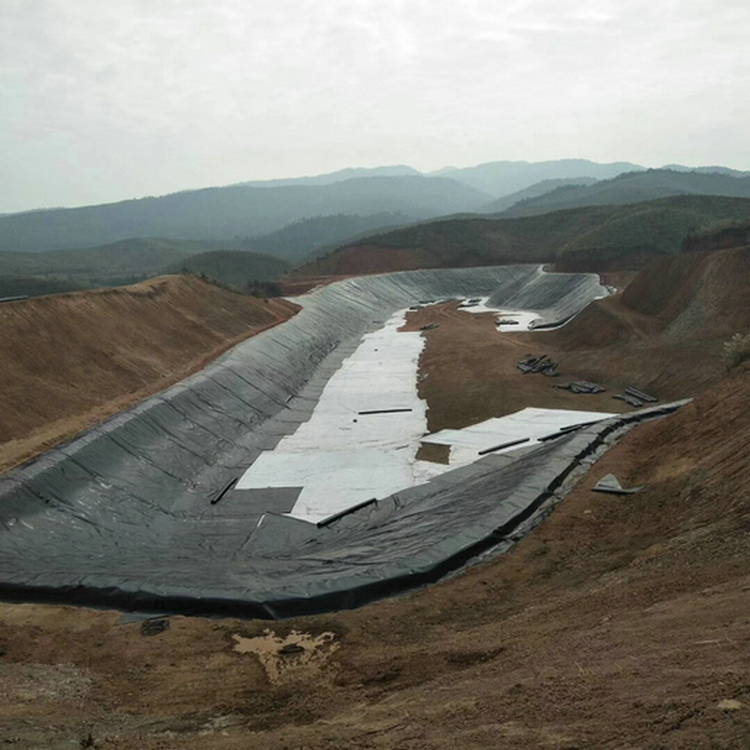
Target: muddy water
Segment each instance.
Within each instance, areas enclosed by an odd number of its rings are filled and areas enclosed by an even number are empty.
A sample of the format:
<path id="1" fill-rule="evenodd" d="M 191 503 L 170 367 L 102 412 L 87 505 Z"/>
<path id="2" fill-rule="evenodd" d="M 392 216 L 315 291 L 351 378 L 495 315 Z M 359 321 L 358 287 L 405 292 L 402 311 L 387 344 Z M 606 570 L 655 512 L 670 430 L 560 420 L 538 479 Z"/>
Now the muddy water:
<path id="1" fill-rule="evenodd" d="M 266 630 L 260 637 L 244 637 L 238 634 L 232 635 L 235 642 L 234 650 L 239 653 L 255 655 L 263 666 L 270 681 L 275 684 L 282 682 L 285 678 L 319 670 L 333 653 L 338 649 L 340 644 L 335 641 L 335 633 L 326 632 L 316 636 L 294 630 L 286 637 L 277 636 L 272 630 Z"/>

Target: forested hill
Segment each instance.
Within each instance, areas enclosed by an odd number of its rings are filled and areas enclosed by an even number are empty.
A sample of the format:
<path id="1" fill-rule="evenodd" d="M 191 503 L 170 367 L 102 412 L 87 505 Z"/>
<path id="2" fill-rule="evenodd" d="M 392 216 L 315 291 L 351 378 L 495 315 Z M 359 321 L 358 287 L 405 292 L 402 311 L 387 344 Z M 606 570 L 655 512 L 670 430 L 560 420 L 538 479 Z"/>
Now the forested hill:
<path id="1" fill-rule="evenodd" d="M 660 169 L 628 173 L 587 186 L 564 186 L 543 195 L 520 201 L 501 214 L 506 217 L 537 215 L 561 209 L 595 205 L 620 205 L 679 195 L 711 195 L 735 197 L 750 197 L 750 176 L 742 173 L 724 171 L 708 172 L 703 170 L 683 171 Z"/>
<path id="2" fill-rule="evenodd" d="M 750 199 L 709 196 L 679 196 L 622 206 L 591 206 L 552 212 L 537 216 L 509 218 L 463 217 L 427 222 L 367 237 L 339 248 L 328 255 L 297 270 L 294 275 L 314 276 L 328 274 L 370 273 L 426 267 L 472 266 L 524 262 L 553 262 L 572 270 L 598 270 L 641 267 L 649 256 L 680 253 L 691 235 L 717 222 L 741 220 L 750 216 Z"/>
<path id="3" fill-rule="evenodd" d="M 159 237 L 167 239 L 222 240 L 267 234 L 305 217 L 339 214 L 369 215 L 384 212 L 398 212 L 419 219 L 477 209 L 489 201 L 491 196 L 448 178 L 406 175 L 357 178 L 324 185 L 297 185 L 272 187 L 234 186 L 204 189 L 101 205 L 67 209 L 55 209 L 0 216 L 0 251 L 30 252 L 100 245 L 135 237 Z"/>

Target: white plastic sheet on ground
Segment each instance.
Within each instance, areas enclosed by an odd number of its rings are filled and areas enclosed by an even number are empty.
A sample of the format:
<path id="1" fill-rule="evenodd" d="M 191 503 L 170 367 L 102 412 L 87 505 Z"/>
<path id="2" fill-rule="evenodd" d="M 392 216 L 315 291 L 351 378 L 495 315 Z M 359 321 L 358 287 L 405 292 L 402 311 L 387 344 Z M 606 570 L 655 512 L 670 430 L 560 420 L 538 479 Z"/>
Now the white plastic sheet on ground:
<path id="1" fill-rule="evenodd" d="M 545 409 L 529 407 L 516 413 L 498 418 L 494 418 L 460 430 L 447 429 L 424 437 L 422 442 L 432 444 L 451 446 L 449 468 L 456 468 L 477 461 L 479 452 L 507 442 L 528 438 L 528 442 L 497 451 L 498 454 L 538 444 L 540 438 L 573 425 L 607 418 L 615 415 L 610 413 L 553 409 Z"/>
<path id="2" fill-rule="evenodd" d="M 274 450 L 262 454 L 238 481 L 237 489 L 299 486 L 303 488 L 290 515 L 310 521 L 317 521 L 368 499 L 385 497 L 398 490 L 429 479 L 434 473 L 431 465 L 415 467 L 415 455 L 426 428 L 425 403 L 418 397 L 416 385 L 418 361 L 425 339 L 417 332 L 397 332 L 405 319 L 405 310 L 393 315 L 379 331 L 365 335 L 359 347 L 330 379 L 310 419 L 299 426 L 295 433 L 282 439 Z M 411 409 L 405 412 L 362 415 L 361 410 Z"/>
<path id="3" fill-rule="evenodd" d="M 518 323 L 507 325 L 505 324 L 495 326 L 499 332 L 511 332 L 526 331 L 530 330 L 530 325 L 532 321 L 540 317 L 540 312 L 532 310 L 519 310 L 494 307 L 487 305 L 489 297 L 481 297 L 478 304 L 466 307 L 458 307 L 462 311 L 476 314 L 483 313 L 494 313 L 497 320 L 513 320 Z"/>

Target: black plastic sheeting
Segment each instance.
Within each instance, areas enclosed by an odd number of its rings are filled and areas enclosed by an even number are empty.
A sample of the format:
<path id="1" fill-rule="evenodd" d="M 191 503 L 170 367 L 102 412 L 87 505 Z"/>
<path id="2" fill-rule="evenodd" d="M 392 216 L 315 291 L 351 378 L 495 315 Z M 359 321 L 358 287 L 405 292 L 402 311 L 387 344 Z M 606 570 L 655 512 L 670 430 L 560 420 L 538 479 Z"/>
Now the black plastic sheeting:
<path id="1" fill-rule="evenodd" d="M 538 269 L 532 277 L 518 279 L 515 283 L 501 286 L 491 295 L 487 304 L 492 307 L 538 311 L 539 315 L 532 323 L 532 328 L 553 327 L 563 323 L 582 310 L 581 299 L 589 301 L 607 294 L 607 290 L 600 284 L 598 276 L 594 274 L 572 273 L 563 273 L 547 274 Z"/>
<path id="2" fill-rule="evenodd" d="M 455 567 L 519 522 L 576 454 L 598 438 L 588 432 L 556 441 L 509 465 L 505 456 L 492 456 L 320 527 L 280 515 L 292 507 L 299 488 L 235 491 L 232 484 L 257 457 L 308 418 L 329 377 L 358 344 L 363 333 L 380 326 L 392 313 L 421 299 L 481 295 L 521 285 L 539 277 L 536 265 L 486 268 L 405 272 L 347 280 L 324 288 L 304 298 L 304 308 L 294 319 L 244 342 L 193 377 L 0 479 L 0 596 L 6 599 L 76 603 L 125 609 L 277 617 L 350 607 L 436 578 Z M 568 279 L 561 283 L 560 299 L 565 301 Z M 560 316 L 566 315 L 570 305 L 563 302 Z M 579 308 L 592 298 L 581 295 Z"/>

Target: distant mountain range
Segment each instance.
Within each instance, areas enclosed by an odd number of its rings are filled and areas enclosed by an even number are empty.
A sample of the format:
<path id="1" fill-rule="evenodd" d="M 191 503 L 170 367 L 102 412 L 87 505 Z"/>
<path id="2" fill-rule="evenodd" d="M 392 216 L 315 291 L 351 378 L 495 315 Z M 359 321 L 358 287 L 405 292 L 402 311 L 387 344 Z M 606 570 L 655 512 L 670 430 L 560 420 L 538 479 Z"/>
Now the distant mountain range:
<path id="1" fill-rule="evenodd" d="M 377 176 L 360 177 L 324 185 L 296 185 L 261 187 L 241 185 L 184 192 L 165 196 L 78 208 L 45 210 L 0 217 L 0 251 L 35 252 L 47 250 L 99 245 L 134 237 L 223 241 L 235 238 L 260 236 L 276 231 L 293 222 L 318 216 L 340 214 L 367 215 L 398 212 L 419 219 L 465 211 L 471 211 L 491 200 L 490 196 L 454 180 L 417 175 Z"/>
<path id="2" fill-rule="evenodd" d="M 300 185 L 312 186 L 327 185 L 352 179 L 377 176 L 384 177 L 424 176 L 420 171 L 405 165 L 396 165 L 372 168 L 349 168 L 320 175 L 295 178 L 272 179 L 266 180 L 242 182 L 238 185 L 256 187 L 276 187 Z"/>
<path id="3" fill-rule="evenodd" d="M 746 173 L 724 170 L 718 172 L 656 169 L 645 171 L 626 173 L 608 180 L 600 181 L 590 185 L 566 185 L 537 196 L 523 198 L 501 213 L 505 217 L 537 215 L 557 210 L 583 206 L 602 205 L 621 205 L 677 195 L 717 195 L 733 197 L 750 197 L 750 173 Z"/>
<path id="4" fill-rule="evenodd" d="M 566 180 L 572 178 L 594 178 L 598 180 L 612 178 L 621 173 L 645 170 L 642 166 L 627 162 L 603 164 L 581 159 L 565 159 L 561 160 L 537 162 L 517 161 L 502 161 L 486 163 L 473 167 L 456 169 L 450 168 L 444 169 L 435 174 L 457 181 L 498 198 L 523 190 L 537 183 L 549 180 Z"/>
<path id="5" fill-rule="evenodd" d="M 325 253 L 352 238 L 388 228 L 443 217 L 472 214 L 532 215 L 578 206 L 632 203 L 672 195 L 695 194 L 750 196 L 750 174 L 723 167 L 691 168 L 673 164 L 669 169 L 652 170 L 627 162 L 604 164 L 578 159 L 540 162 L 510 161 L 493 162 L 468 168 L 449 168 L 425 175 L 406 165 L 364 169 L 347 169 L 327 174 L 293 179 L 257 181 L 87 207 L 33 211 L 0 216 L 0 252 L 20 254 L 111 246 L 115 243 L 156 237 L 167 243 L 194 242 L 194 252 L 243 249 L 272 255 L 294 263 Z M 115 264 L 116 250 L 102 255 L 102 263 Z"/>

